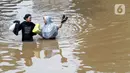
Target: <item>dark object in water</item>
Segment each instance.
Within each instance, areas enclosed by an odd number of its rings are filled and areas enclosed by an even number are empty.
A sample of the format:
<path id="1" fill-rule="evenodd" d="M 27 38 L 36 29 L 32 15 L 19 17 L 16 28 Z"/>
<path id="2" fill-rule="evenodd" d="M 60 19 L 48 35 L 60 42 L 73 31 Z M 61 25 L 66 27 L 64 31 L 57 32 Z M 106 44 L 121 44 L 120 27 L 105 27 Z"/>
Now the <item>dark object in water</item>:
<path id="1" fill-rule="evenodd" d="M 64 14 L 62 17 L 62 21 L 61 22 L 62 24 L 67 21 L 68 17 L 67 18 Z"/>
<path id="2" fill-rule="evenodd" d="M 64 20 L 66 16 L 64 14 L 62 17 L 62 20 Z"/>
<path id="3" fill-rule="evenodd" d="M 12 22 L 16 24 L 14 29 L 13 32 L 15 35 L 19 35 L 18 34 L 20 23 L 20 21 L 18 20 L 14 20 L 16 21 Z"/>

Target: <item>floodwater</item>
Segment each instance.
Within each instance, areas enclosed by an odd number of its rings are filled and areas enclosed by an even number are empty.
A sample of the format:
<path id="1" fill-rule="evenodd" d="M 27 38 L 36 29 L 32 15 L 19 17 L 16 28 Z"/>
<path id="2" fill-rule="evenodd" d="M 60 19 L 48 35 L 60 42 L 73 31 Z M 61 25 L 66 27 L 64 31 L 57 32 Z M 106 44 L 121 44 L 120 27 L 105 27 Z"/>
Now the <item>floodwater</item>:
<path id="1" fill-rule="evenodd" d="M 128 0 L 0 0 L 0 73 L 130 73 L 130 20 L 129 22 L 130 16 L 130 1 Z M 43 40 L 39 35 L 33 37 L 35 41 L 30 43 L 26 42 L 22 43 L 21 40 L 21 33 L 19 33 L 19 36 L 15 36 L 11 31 L 7 30 L 14 20 L 18 20 L 23 21 L 23 16 L 27 13 L 32 14 L 32 22 L 37 23 L 43 24 L 42 16 L 49 15 L 53 17 L 53 21 L 57 24 L 60 24 L 61 18 L 63 14 L 66 14 L 69 18 L 67 22 L 63 26 L 60 30 L 56 40 Z M 125 4 L 126 10 L 125 15 L 116 15 L 114 12 L 114 4 Z"/>

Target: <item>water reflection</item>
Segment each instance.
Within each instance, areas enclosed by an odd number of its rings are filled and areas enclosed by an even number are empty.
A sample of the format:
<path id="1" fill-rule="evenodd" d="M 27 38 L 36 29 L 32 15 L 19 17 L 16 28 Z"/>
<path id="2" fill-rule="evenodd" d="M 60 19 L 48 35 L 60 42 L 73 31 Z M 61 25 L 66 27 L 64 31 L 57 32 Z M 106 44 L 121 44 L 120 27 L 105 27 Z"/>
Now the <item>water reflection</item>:
<path id="1" fill-rule="evenodd" d="M 62 54 L 62 49 L 59 48 L 59 45 L 57 40 L 46 40 L 38 42 L 41 43 L 39 45 L 39 49 L 40 47 L 43 51 L 44 49 L 44 58 L 47 59 L 45 58 L 50 58 L 54 56 L 59 54 L 61 57 L 61 61 L 62 63 L 67 62 L 67 58 L 65 58 Z M 40 53 L 39 52 L 39 54 L 40 54 Z"/>
<path id="2" fill-rule="evenodd" d="M 34 69 L 33 68 L 34 66 L 36 70 L 38 70 L 42 68 L 40 67 L 46 68 L 42 70 L 39 71 L 43 71 L 51 64 L 48 64 L 52 62 L 52 65 L 52 66 L 56 66 L 55 65 L 53 62 L 54 60 L 55 62 L 55 63 L 60 65 L 61 62 L 61 65 L 65 63 L 67 63 L 67 58 L 63 56 L 62 51 L 62 49 L 59 49 L 58 43 L 57 40 L 42 40 L 38 42 L 40 43 L 39 44 L 35 42 L 25 42 L 22 44 L 21 45 L 21 50 L 19 49 L 13 51 L 16 51 L 12 53 L 12 57 L 16 59 L 12 61 L 15 61 L 16 64 L 18 64 L 18 66 L 16 65 L 13 66 L 20 69 L 22 69 L 22 71 L 26 73 L 30 72 L 32 73 L 32 70 L 28 69 L 29 68 Z M 7 71 L 3 70 L 7 68 L 3 66 L 4 69 L 1 69 L 6 73 L 6 72 Z M 43 62 L 47 60 L 48 60 L 48 62 Z M 11 69 L 14 71 L 15 71 L 15 67 L 14 69 Z M 9 65 L 8 63 L 10 62 L 7 62 L 7 65 Z M 11 72 L 11 70 L 10 68 L 9 72 Z M 58 62 L 55 61 L 59 60 Z M 13 68 L 12 65 L 11 68 Z M 27 66 L 28 68 L 26 68 Z M 33 73 L 35 73 L 34 71 Z M 5 60 L 4 61 L 5 63 Z"/>
<path id="3" fill-rule="evenodd" d="M 79 0 L 74 0 L 75 6 L 74 8 L 82 8 L 76 12 L 82 13 L 85 18 L 88 16 L 91 18 L 91 22 L 90 19 L 86 19 L 90 24 L 86 24 L 82 29 L 84 32 L 84 29 L 87 29 L 88 31 L 79 36 L 80 42 L 79 50 L 74 50 L 80 54 L 74 54 L 76 55 L 82 60 L 80 68 L 82 69 L 77 71 L 79 72 L 77 73 L 103 73 L 107 72 L 114 73 L 124 73 L 129 72 L 129 55 L 128 51 L 130 51 L 129 48 L 130 46 L 128 45 L 130 42 L 130 40 L 128 39 L 130 35 L 128 35 L 129 31 L 127 31 L 125 30 L 129 23 L 129 18 L 126 16 L 129 16 L 129 13 L 126 12 L 127 14 L 123 16 L 116 16 L 113 11 L 114 5 L 118 3 L 123 3 L 127 6 L 129 7 L 128 0 L 117 0 L 113 1 L 105 0 L 95 0 L 97 1 L 91 0 L 84 0 L 77 2 Z M 87 26 L 90 25 L 92 26 Z M 84 52 L 86 53 L 81 53 Z M 128 11 L 129 12 L 129 8 Z M 85 7 L 86 6 L 88 7 Z M 124 25 L 125 24 L 127 25 Z"/>
<path id="4" fill-rule="evenodd" d="M 14 52 L 19 52 L 18 47 L 18 45 L 15 45 L 15 47 L 13 47 L 18 49 L 13 49 L 10 47 L 6 47 L 8 46 L 7 43 L 2 43 L 4 44 L 0 44 L 1 49 L 0 50 L 0 56 L 1 54 L 0 59 L 0 72 L 3 73 L 16 72 L 21 71 L 23 71 L 16 67 L 20 66 L 20 64 L 16 62 L 20 60 L 21 59 L 16 59 L 18 58 L 14 57 L 16 53 Z M 12 44 L 12 46 L 13 46 L 13 45 Z"/>
<path id="5" fill-rule="evenodd" d="M 37 50 L 37 44 L 35 43 L 30 43 L 32 42 L 29 43 L 25 42 L 27 43 L 24 42 L 22 46 L 22 52 L 21 56 L 25 61 L 25 65 L 27 66 L 31 66 L 32 64 L 32 59 L 30 58 L 34 57 L 34 52 L 33 52 L 36 48 Z"/>

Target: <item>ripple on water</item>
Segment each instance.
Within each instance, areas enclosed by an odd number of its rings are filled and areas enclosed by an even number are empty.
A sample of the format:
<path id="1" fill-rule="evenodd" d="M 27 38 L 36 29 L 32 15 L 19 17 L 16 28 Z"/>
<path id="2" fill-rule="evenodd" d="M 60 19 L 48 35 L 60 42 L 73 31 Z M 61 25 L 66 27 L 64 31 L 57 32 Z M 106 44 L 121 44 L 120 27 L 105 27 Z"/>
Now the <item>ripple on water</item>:
<path id="1" fill-rule="evenodd" d="M 8 51 L 0 51 L 0 54 L 4 54 L 8 53 Z"/>
<path id="2" fill-rule="evenodd" d="M 3 4 L 3 7 L 11 7 L 18 6 L 16 4 Z"/>
<path id="3" fill-rule="evenodd" d="M 12 18 L 17 15 L 16 14 L 15 12 L 14 14 L 14 10 L 18 9 L 17 8 L 16 6 L 18 5 L 16 4 L 11 3 L 11 1 L 6 0 L 8 1 L 1 1 L 0 4 L 0 19 L 3 20 L 7 20 Z"/>
<path id="4" fill-rule="evenodd" d="M 1 61 L 0 66 L 14 66 L 14 64 L 11 64 L 7 62 L 2 62 Z"/>

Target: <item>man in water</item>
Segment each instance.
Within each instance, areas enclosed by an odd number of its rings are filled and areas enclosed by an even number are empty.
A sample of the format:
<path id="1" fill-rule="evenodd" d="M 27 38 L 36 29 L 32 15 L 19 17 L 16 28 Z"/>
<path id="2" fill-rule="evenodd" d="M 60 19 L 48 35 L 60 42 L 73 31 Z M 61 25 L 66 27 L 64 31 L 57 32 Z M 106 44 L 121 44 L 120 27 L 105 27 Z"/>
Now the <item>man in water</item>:
<path id="1" fill-rule="evenodd" d="M 32 32 L 32 31 L 35 26 L 36 25 L 32 22 L 31 21 L 31 14 L 27 14 L 24 16 L 24 20 L 26 20 L 22 22 L 18 28 L 18 33 L 21 29 L 22 31 L 22 41 L 33 41 L 33 35 L 34 35 L 36 34 Z"/>

